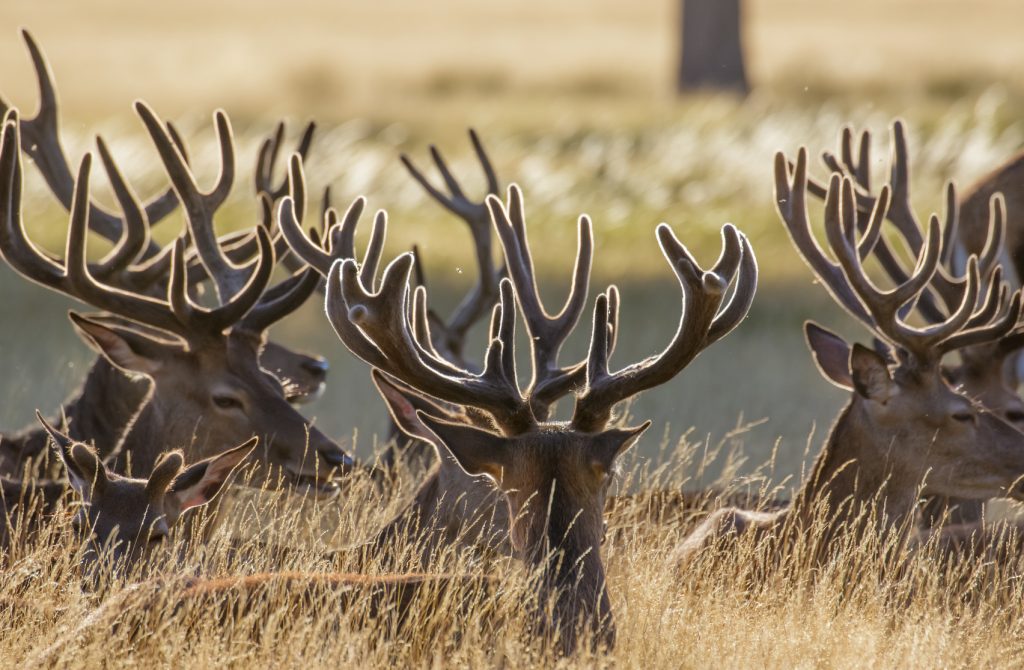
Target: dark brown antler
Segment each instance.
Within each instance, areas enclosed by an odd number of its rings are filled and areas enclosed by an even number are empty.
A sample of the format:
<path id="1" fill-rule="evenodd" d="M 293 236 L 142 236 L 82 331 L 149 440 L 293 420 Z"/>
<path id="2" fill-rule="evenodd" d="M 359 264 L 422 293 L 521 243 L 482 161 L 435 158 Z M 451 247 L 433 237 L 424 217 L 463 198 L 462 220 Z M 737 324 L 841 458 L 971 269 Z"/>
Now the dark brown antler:
<path id="1" fill-rule="evenodd" d="M 271 204 L 278 201 L 285 196 L 293 192 L 289 171 L 276 187 L 273 183 L 273 170 L 284 141 L 285 125 L 283 121 L 278 123 L 274 133 L 265 139 L 261 144 L 258 154 L 254 178 L 256 194 L 260 196 L 266 196 Z M 311 121 L 306 126 L 301 136 L 296 152 L 302 160 L 306 159 L 311 146 L 316 127 L 316 123 Z"/>
<path id="2" fill-rule="evenodd" d="M 966 288 L 966 276 L 962 267 L 958 272 L 953 266 L 954 251 L 958 243 L 958 202 L 954 184 L 950 181 L 945 188 L 945 216 L 941 228 L 940 265 L 928 289 L 922 292 L 915 304 L 922 316 L 933 323 L 943 321 L 960 303 Z M 881 209 L 885 216 L 895 226 L 913 257 L 920 254 L 925 232 L 914 212 L 910 200 L 910 170 L 905 129 L 901 120 L 893 122 L 891 137 L 892 152 L 890 158 L 889 207 Z M 821 159 L 831 171 L 852 176 L 855 188 L 858 228 L 876 207 L 878 198 L 871 191 L 869 177 L 871 135 L 867 130 L 860 134 L 857 162 L 853 158 L 853 134 L 851 129 L 844 128 L 840 138 L 840 158 L 827 151 Z M 1004 227 L 994 222 L 978 262 L 983 291 L 997 264 L 1004 234 Z M 873 253 L 880 265 L 896 284 L 905 283 L 909 276 L 884 238 L 879 239 Z M 810 179 L 807 185 L 812 194 L 824 199 L 827 188 Z M 943 302 L 941 307 L 933 297 L 932 292 Z"/>
<path id="3" fill-rule="evenodd" d="M 355 232 L 366 205 L 366 199 L 360 196 L 354 200 L 339 222 L 336 211 L 328 206 L 323 219 L 322 233 L 313 227 L 308 234 L 302 230 L 305 184 L 301 157 L 295 153 L 289 163 L 290 182 L 293 186 L 293 195 L 284 197 L 278 207 L 278 227 L 287 244 L 298 257 L 324 277 L 328 275 L 334 262 L 338 260 L 355 259 Z M 375 216 L 369 242 L 360 265 L 360 278 L 372 292 L 384 245 L 387 227 L 386 213 L 381 210 Z"/>
<path id="4" fill-rule="evenodd" d="M 435 339 L 434 346 L 449 359 L 465 366 L 463 355 L 466 335 L 474 324 L 484 316 L 497 299 L 499 281 L 505 274 L 505 267 L 495 268 L 492 255 L 491 218 L 486 201 L 489 196 L 498 196 L 500 186 L 491 162 L 475 130 L 469 129 L 469 135 L 486 180 L 486 196 L 479 202 L 470 200 L 452 173 L 439 150 L 434 145 L 430 147 L 431 157 L 447 188 L 448 194 L 435 187 L 404 153 L 400 159 L 410 174 L 432 198 L 468 225 L 472 236 L 479 274 L 477 282 L 456 308 L 447 323 L 433 312 L 429 314 Z M 422 260 L 417 253 L 417 264 L 422 265 Z"/>
<path id="5" fill-rule="evenodd" d="M 709 271 L 704 271 L 666 223 L 657 227 L 657 238 L 663 254 L 677 276 L 682 293 L 682 311 L 676 335 L 662 353 L 614 372 L 609 367 L 618 301 L 615 286 L 598 297 L 594 310 L 592 336 L 586 370 L 586 385 L 577 398 L 572 423 L 575 428 L 585 431 L 598 431 L 606 425 L 615 404 L 642 391 L 667 382 L 684 368 L 703 350 L 735 328 L 748 312 L 756 289 L 757 265 L 752 249 L 746 237 L 729 223 L 722 227 L 723 250 L 717 262 Z M 721 308 L 727 289 L 735 281 L 735 288 L 728 304 Z"/>
<path id="6" fill-rule="evenodd" d="M 532 403 L 535 415 L 542 419 L 546 419 L 551 403 L 583 382 L 586 368 L 585 361 L 563 369 L 557 362 L 560 349 L 577 324 L 586 304 L 593 253 L 593 237 L 591 220 L 585 214 L 579 218 L 577 252 L 569 294 L 561 311 L 551 317 L 543 306 L 536 281 L 533 262 L 527 238 L 522 192 L 514 183 L 508 190 L 508 212 L 497 197 L 488 195 L 487 204 L 503 248 L 509 272 L 532 345 L 533 378 L 527 391 Z"/>
<path id="7" fill-rule="evenodd" d="M 214 282 L 219 297 L 226 307 L 237 302 L 232 296 L 242 295 L 257 273 L 252 270 L 252 263 L 237 266 L 232 257 L 249 259 L 251 252 L 245 253 L 255 240 L 260 262 L 264 257 L 263 241 L 269 238 L 266 226 L 257 226 L 255 235 L 248 233 L 246 237 L 227 247 L 216 235 L 213 217 L 229 196 L 234 180 L 235 166 L 232 136 L 229 120 L 223 111 L 216 112 L 214 116 L 221 157 L 221 169 L 215 186 L 206 193 L 200 189 L 182 154 L 153 111 L 142 102 L 136 102 L 136 109 L 155 145 L 176 192 L 183 203 L 188 228 L 201 267 Z M 240 328 L 259 333 L 300 306 L 314 290 L 319 280 L 314 270 L 306 268 L 277 286 L 235 318 Z M 273 256 L 279 257 L 289 250 L 282 236 L 271 242 Z M 190 286 L 197 281 L 194 273 L 189 273 L 181 280 Z M 308 129 L 303 144 L 307 150 L 312 137 L 312 131 Z M 262 192 L 259 197 L 262 203 L 270 196 Z M 227 310 L 225 319 L 233 313 Z"/>
<path id="8" fill-rule="evenodd" d="M 65 208 L 70 211 L 75 184 L 71 170 L 60 140 L 58 99 L 51 70 L 44 55 L 29 32 L 23 29 L 22 35 L 30 54 L 38 81 L 40 105 L 36 116 L 30 119 L 22 119 L 20 128 L 26 153 L 32 158 L 50 189 Z M 118 217 L 95 204 L 89 204 L 89 228 L 119 246 L 130 235 L 134 242 L 141 229 L 125 230 L 138 225 L 137 220 Z M 149 225 L 155 224 L 173 211 L 179 202 L 171 188 L 145 204 L 142 210 Z M 161 249 L 146 237 L 141 252 L 147 258 L 158 253 Z M 97 137 L 103 162 L 112 164 L 107 149 Z M 173 127 L 166 129 L 180 146 L 180 139 Z M 0 116 L 10 107 L 0 99 Z M 121 250 L 126 254 L 130 246 Z M 116 170 L 107 170 L 113 176 Z"/>
<path id="9" fill-rule="evenodd" d="M 229 328 L 242 318 L 259 300 L 270 279 L 274 264 L 273 248 L 267 232 L 258 228 L 259 259 L 246 284 L 230 299 L 217 308 L 208 310 L 195 305 L 188 296 L 183 241 L 177 240 L 170 254 L 170 276 L 167 301 L 100 283 L 91 274 L 85 255 L 85 241 L 88 233 L 90 154 L 84 156 L 75 182 L 64 264 L 40 252 L 26 236 L 21 215 L 22 182 L 19 128 L 16 115 L 12 110 L 4 124 L 0 158 L 0 250 L 9 264 L 29 279 L 116 315 L 176 334 L 189 341 Z"/>
<path id="10" fill-rule="evenodd" d="M 878 238 L 877 234 L 866 235 L 857 241 L 857 209 L 853 180 L 834 173 L 825 195 L 825 227 L 830 248 L 840 263 L 831 262 L 817 244 L 810 229 L 805 201 L 807 153 L 802 147 L 791 175 L 783 154 L 777 154 L 775 165 L 776 200 L 779 213 L 801 255 L 837 301 L 880 338 L 903 349 L 921 366 L 935 365 L 950 351 L 997 339 L 1013 328 L 1020 314 L 1021 300 L 1019 292 L 1006 302 L 1004 290 L 989 288 L 983 302 L 977 308 L 981 282 L 977 258 L 970 258 L 959 305 L 945 318 L 925 328 L 914 327 L 904 321 L 904 308 L 915 301 L 935 278 L 941 256 L 942 230 L 938 217 L 930 218 L 927 237 L 920 248 L 914 272 L 890 291 L 879 290 L 868 278 L 861 264 L 866 248 L 865 237 Z M 880 221 L 888 204 L 890 190 L 884 186 L 871 214 L 871 221 Z"/>
<path id="11" fill-rule="evenodd" d="M 506 434 L 522 433 L 537 423 L 517 384 L 513 347 L 515 323 L 514 291 L 510 282 L 504 279 L 500 286 L 500 301 L 492 316 L 490 344 L 487 349 L 483 371 L 478 375 L 457 368 L 447 361 L 435 355 L 431 346 L 415 339 L 416 328 L 410 322 L 410 313 L 422 313 L 425 303 L 425 291 L 422 286 L 416 289 L 416 307 L 410 309 L 409 280 L 414 260 L 411 254 L 406 253 L 393 260 L 384 271 L 378 292 L 372 293 L 360 280 L 358 267 L 353 259 L 335 261 L 328 278 L 326 307 L 329 319 L 340 338 L 351 351 L 369 364 L 438 399 L 487 411 Z"/>

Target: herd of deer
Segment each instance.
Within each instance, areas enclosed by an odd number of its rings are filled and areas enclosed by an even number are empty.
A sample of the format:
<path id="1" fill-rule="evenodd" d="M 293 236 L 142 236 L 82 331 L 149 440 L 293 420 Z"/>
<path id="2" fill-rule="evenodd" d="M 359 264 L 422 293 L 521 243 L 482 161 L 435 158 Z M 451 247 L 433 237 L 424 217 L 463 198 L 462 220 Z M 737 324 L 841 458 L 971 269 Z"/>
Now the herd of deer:
<path id="1" fill-rule="evenodd" d="M 424 533 L 423 572 L 384 576 L 278 573 L 190 581 L 178 596 L 184 601 L 274 582 L 302 591 L 312 585 L 359 587 L 400 608 L 424 585 L 434 590 L 488 577 L 429 573 L 431 550 L 457 541 L 512 554 L 537 574 L 536 631 L 566 654 L 585 639 L 598 648 L 611 648 L 616 635 L 601 556 L 606 498 L 618 461 L 651 423 L 626 428 L 614 417 L 617 404 L 677 376 L 700 352 L 735 329 L 752 306 L 758 267 L 748 238 L 729 223 L 722 227 L 722 254 L 705 271 L 666 224 L 657 226 L 654 237 L 679 285 L 681 307 L 677 330 L 660 354 L 615 370 L 610 362 L 620 331 L 618 289 L 611 285 L 594 301 L 588 353 L 583 361 L 561 362 L 558 354 L 587 306 L 594 243 L 591 221 L 581 215 L 572 279 L 565 305 L 552 316 L 541 301 L 528 239 L 522 191 L 512 184 L 501 201 L 498 179 L 476 134 L 470 133 L 489 191 L 482 203 L 468 198 L 436 149 L 432 155 L 448 192 L 436 188 L 404 155 L 403 164 L 432 197 L 469 225 L 480 277 L 447 322 L 430 309 L 417 253 L 402 253 L 379 272 L 388 219 L 378 211 L 366 250 L 358 259 L 353 238 L 366 201 L 358 197 L 339 218 L 326 193 L 319 222 L 310 228 L 303 165 L 315 129 L 310 124 L 279 183 L 273 177 L 283 142 L 283 125 L 263 144 L 256 167 L 257 223 L 241 233 L 217 237 L 213 220 L 232 189 L 236 169 L 231 127 L 224 112 L 214 114 L 221 164 L 217 182 L 208 192 L 197 184 L 180 134 L 141 101 L 135 107 L 172 184 L 166 192 L 141 204 L 100 137 L 96 147 L 121 212 L 113 214 L 90 200 L 91 154 L 86 154 L 74 174 L 61 145 L 56 93 L 46 60 L 28 33 L 23 34 L 39 79 L 40 112 L 28 121 L 4 104 L 0 156 L 0 254 L 23 277 L 98 309 L 96 314 L 68 314 L 78 335 L 98 354 L 81 390 L 64 405 L 61 420 L 0 440 L 6 526 L 41 523 L 70 491 L 82 501 L 71 524 L 93 550 L 88 555 L 132 567 L 165 541 L 185 511 L 212 501 L 243 460 L 257 468 L 253 478 L 325 496 L 336 492 L 335 479 L 355 470 L 371 471 L 383 486 L 395 458 L 436 460 L 406 508 L 366 546 L 384 556 L 403 533 Z M 790 502 L 772 501 L 772 512 L 722 508 L 707 515 L 680 543 L 673 559 L 681 572 L 698 553 L 747 533 L 770 538 L 779 555 L 828 510 L 819 559 L 836 550 L 838 536 L 899 531 L 908 546 L 926 539 L 984 534 L 982 502 L 995 497 L 1024 498 L 1024 404 L 1017 392 L 1017 354 L 1024 343 L 1020 281 L 1024 273 L 1024 219 L 1020 218 L 1022 157 L 986 178 L 961 201 L 949 186 L 944 219 L 933 215 L 923 227 L 910 206 L 908 155 L 903 125 L 895 123 L 890 182 L 873 191 L 869 177 L 871 137 L 843 131 L 838 156 L 826 152 L 827 186 L 809 177 L 807 150 L 800 148 L 795 162 L 775 156 L 775 207 L 796 248 L 830 296 L 873 335 L 873 347 L 852 344 L 811 322 L 804 331 L 822 376 L 851 393 L 805 482 Z M 322 290 L 328 320 L 345 346 L 365 363 L 401 434 L 383 461 L 370 469 L 304 419 L 294 406 L 316 395 L 325 382 L 326 362 L 266 341 L 266 330 Z M 71 217 L 63 259 L 41 250 L 27 237 L 23 215 L 23 152 Z M 152 241 L 149 229 L 180 205 L 187 229 L 165 248 Z M 480 365 L 468 361 L 464 344 L 471 326 L 490 314 L 488 343 Z M 513 346 L 520 316 L 528 336 L 532 375 L 523 389 Z M 811 232 L 806 193 L 823 199 L 827 251 Z M 90 232 L 110 240 L 113 250 L 94 262 L 85 253 Z M 862 266 L 870 257 L 886 272 L 893 288 L 879 289 Z M 553 404 L 570 395 L 574 404 L 569 422 L 551 419 Z M 505 263 L 494 265 L 491 233 L 496 231 Z M 45 463 L 51 443 L 67 479 Z M 278 265 L 293 274 L 271 286 Z M 898 239 L 914 262 L 890 246 Z"/>

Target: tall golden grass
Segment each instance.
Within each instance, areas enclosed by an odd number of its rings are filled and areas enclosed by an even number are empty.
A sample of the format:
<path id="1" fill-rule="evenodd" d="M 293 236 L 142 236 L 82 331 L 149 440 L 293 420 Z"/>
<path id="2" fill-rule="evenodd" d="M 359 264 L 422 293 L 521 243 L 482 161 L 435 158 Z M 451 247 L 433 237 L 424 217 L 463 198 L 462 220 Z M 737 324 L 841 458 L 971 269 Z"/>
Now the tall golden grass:
<path id="1" fill-rule="evenodd" d="M 720 667 L 814 667 L 1015 668 L 1024 660 L 1024 595 L 1017 558 L 996 566 L 983 557 L 948 560 L 930 545 L 913 551 L 895 536 L 852 538 L 837 543 L 829 561 L 811 566 L 806 559 L 819 538 L 812 533 L 800 539 L 777 565 L 765 571 L 767 549 L 746 539 L 709 550 L 678 575 L 667 556 L 697 518 L 668 510 L 655 522 L 642 495 L 618 506 L 609 519 L 609 537 L 603 549 L 619 639 L 613 651 L 562 659 L 531 635 L 531 577 L 511 559 L 483 555 L 463 546 L 437 550 L 431 571 L 480 576 L 479 580 L 439 595 L 428 592 L 414 602 L 404 623 L 389 609 L 370 615 L 370 592 L 347 593 L 325 586 L 300 591 L 275 582 L 253 591 L 236 590 L 182 605 L 176 596 L 189 579 L 279 571 L 383 573 L 382 566 L 344 548 L 358 545 L 396 509 L 415 481 L 403 473 L 398 490 L 384 495 L 368 479 L 352 481 L 338 500 L 316 501 L 264 489 L 237 489 L 221 509 L 208 544 L 175 538 L 187 547 L 182 556 L 160 555 L 127 576 L 106 568 L 85 580 L 80 571 L 81 545 L 66 523 L 71 502 L 37 536 L 14 545 L 0 573 L 0 656 L 17 667 L 378 667 L 635 667 L 639 668 Z M 627 462 L 617 491 L 694 487 L 694 475 L 708 459 L 733 460 L 742 450 L 742 429 L 718 446 L 695 443 L 663 444 L 663 464 L 654 468 L 647 459 Z M 723 477 L 726 494 L 738 489 L 782 496 L 793 481 L 774 487 L 770 461 L 748 478 Z M 392 548 L 398 555 L 411 556 L 417 548 L 415 537 L 406 537 Z M 293 547 L 287 554 L 267 549 L 272 545 Z"/>

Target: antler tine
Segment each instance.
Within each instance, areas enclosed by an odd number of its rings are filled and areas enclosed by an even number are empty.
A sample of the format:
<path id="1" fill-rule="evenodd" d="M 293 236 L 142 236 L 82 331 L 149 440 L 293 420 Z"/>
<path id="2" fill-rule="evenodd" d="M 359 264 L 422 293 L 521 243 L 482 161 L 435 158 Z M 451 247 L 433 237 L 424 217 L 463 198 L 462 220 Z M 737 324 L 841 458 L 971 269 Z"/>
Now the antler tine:
<path id="1" fill-rule="evenodd" d="M 59 290 L 98 308 L 187 338 L 191 334 L 186 324 L 176 319 L 167 303 L 145 295 L 133 293 L 98 283 L 90 274 L 86 260 L 85 243 L 88 232 L 89 187 L 91 163 L 91 155 L 87 153 L 83 157 L 77 176 L 65 252 L 65 279 Z"/>
<path id="2" fill-rule="evenodd" d="M 22 35 L 28 49 L 37 78 L 40 101 L 39 110 L 34 118 L 21 120 L 21 130 L 25 139 L 25 151 L 32 158 L 50 189 L 65 209 L 70 210 L 74 188 L 72 171 L 60 141 L 59 126 L 59 105 L 51 68 L 37 43 L 27 30 L 22 30 Z M 89 228 L 116 244 L 125 234 L 123 220 L 93 203 L 89 210 Z M 178 201 L 172 189 L 168 189 L 145 204 L 143 208 L 148 222 L 153 225 L 176 209 Z M 147 255 L 155 255 L 160 251 L 160 247 L 150 242 L 145 248 Z"/>
<path id="3" fill-rule="evenodd" d="M 908 280 L 889 291 L 882 291 L 876 288 L 867 276 L 847 232 L 847 222 L 853 214 L 853 184 L 848 176 L 842 182 L 842 208 L 836 195 L 835 178 L 826 199 L 825 225 L 830 244 L 839 261 L 850 284 L 873 317 L 875 332 L 914 356 L 919 364 L 926 365 L 934 363 L 941 359 L 942 354 L 962 345 L 963 338 L 957 338 L 975 313 L 980 284 L 977 257 L 969 259 L 965 288 L 959 306 L 946 320 L 923 328 L 915 328 L 902 321 L 901 308 L 919 295 L 932 280 L 938 268 L 941 240 L 941 226 L 937 217 L 933 216 L 929 219 L 928 235 L 918 256 L 916 268 Z M 988 299 L 995 299 L 991 292 Z"/>
<path id="4" fill-rule="evenodd" d="M 96 136 L 96 142 L 99 155 L 123 215 L 122 233 L 113 250 L 98 262 L 93 274 L 101 279 L 126 268 L 141 257 L 143 253 L 150 245 L 150 229 L 143 210 L 131 188 L 127 183 L 113 159 L 102 137 Z"/>
<path id="5" fill-rule="evenodd" d="M 807 149 L 801 146 L 791 177 L 784 154 L 777 152 L 775 159 L 775 199 L 777 210 L 798 252 L 834 299 L 854 317 L 872 328 L 873 320 L 850 287 L 840 266 L 828 258 L 811 231 L 806 204 L 806 192 L 809 186 L 807 175 Z M 823 194 L 827 196 L 837 190 L 839 176 L 833 175 L 829 189 Z"/>
<path id="6" fill-rule="evenodd" d="M 290 180 L 290 174 L 286 174 L 278 186 L 273 186 L 273 171 L 284 140 L 285 124 L 282 120 L 277 125 L 274 132 L 262 142 L 258 154 L 254 179 L 256 194 L 267 194 L 272 201 L 276 201 L 291 192 L 294 197 L 294 190 Z M 306 125 L 295 152 L 304 160 L 307 156 L 316 130 L 316 123 L 311 121 Z"/>
<path id="7" fill-rule="evenodd" d="M 80 165 L 73 195 L 68 238 L 68 254 L 64 266 L 40 252 L 26 235 L 21 214 L 22 185 L 19 126 L 16 115 L 10 112 L 4 128 L 0 154 L 0 249 L 10 265 L 29 279 L 99 308 L 129 319 L 187 337 L 187 331 L 173 317 L 167 304 L 156 299 L 100 284 L 90 276 L 84 249 L 84 242 L 88 232 L 90 154 L 86 153 Z"/>
<path id="8" fill-rule="evenodd" d="M 263 227 L 256 227 L 256 233 L 260 251 L 255 269 L 251 274 L 248 281 L 235 295 L 218 307 L 208 310 L 194 303 L 188 293 L 188 282 L 185 261 L 185 241 L 180 236 L 176 241 L 172 255 L 170 281 L 168 287 L 168 301 L 177 320 L 193 333 L 219 333 L 240 322 L 260 300 L 271 278 L 275 263 L 273 245 L 269 235 Z"/>
<path id="9" fill-rule="evenodd" d="M 733 330 L 748 314 L 755 296 L 758 278 L 758 268 L 755 255 L 747 237 L 730 224 L 726 224 L 722 229 L 723 245 L 723 260 L 725 256 L 725 249 L 731 246 L 738 246 L 738 264 L 732 266 L 728 272 L 721 271 L 718 264 L 710 271 L 723 278 L 727 284 L 732 283 L 735 277 L 735 287 L 727 304 L 714 318 L 707 335 L 707 346 L 720 339 Z M 736 239 L 739 245 L 732 245 L 726 241 L 730 238 Z"/>
<path id="10" fill-rule="evenodd" d="M 558 354 L 564 342 L 577 324 L 586 304 L 593 256 L 593 236 L 591 220 L 585 214 L 579 217 L 577 250 L 570 290 L 563 308 L 553 316 L 549 315 L 543 305 L 538 288 L 526 231 L 522 191 L 513 183 L 508 190 L 508 210 L 496 196 L 488 196 L 486 202 L 503 249 L 509 274 L 530 336 L 533 377 L 527 394 L 534 404 L 534 413 L 545 417 L 551 403 L 581 381 L 585 368 L 580 363 L 564 369 L 558 366 Z"/>
<path id="11" fill-rule="evenodd" d="M 479 275 L 477 282 L 456 308 L 447 324 L 438 320 L 438 332 L 442 341 L 439 345 L 454 358 L 461 360 L 467 334 L 471 327 L 484 316 L 497 297 L 498 283 L 505 274 L 505 267 L 495 269 L 492 256 L 491 219 L 485 200 L 487 196 L 500 194 L 498 180 L 488 155 L 476 131 L 470 128 L 469 134 L 475 153 L 484 173 L 487 189 L 484 201 L 476 202 L 469 200 L 436 146 L 430 146 L 431 157 L 449 192 L 448 196 L 434 186 L 404 153 L 400 159 L 410 174 L 427 192 L 435 200 L 448 210 L 466 222 L 471 232 Z"/>
<path id="12" fill-rule="evenodd" d="M 326 277 L 329 272 L 333 259 L 333 255 L 314 242 L 302 229 L 295 212 L 295 202 L 287 196 L 281 200 L 277 210 L 278 227 L 293 252 L 307 264 L 315 269 L 321 275 Z"/>
<path id="13" fill-rule="evenodd" d="M 8 110 L 4 124 L 2 138 L 0 142 L 0 186 L 2 190 L 0 202 L 0 250 L 9 264 L 25 277 L 51 288 L 62 290 L 65 278 L 63 268 L 47 255 L 38 250 L 25 233 L 21 216 L 22 180 L 19 125 L 16 110 Z"/>
<path id="14" fill-rule="evenodd" d="M 990 342 L 996 342 L 998 352 L 1003 353 L 1009 353 L 1021 347 L 1020 333 L 1011 332 L 1018 327 L 1022 309 L 1022 297 L 1019 290 L 1014 292 L 1006 308 L 1002 314 L 986 325 L 968 329 L 966 328 L 954 334 L 941 343 L 939 347 L 942 352 L 948 352 Z"/>
<path id="15" fill-rule="evenodd" d="M 514 327 L 514 292 L 510 284 L 504 284 L 500 291 L 500 324 L 487 349 L 484 370 L 479 376 L 457 369 L 442 359 L 424 360 L 424 356 L 431 357 L 428 348 L 414 341 L 414 333 L 409 323 L 409 279 L 414 260 L 411 254 L 405 252 L 394 260 L 385 268 L 378 293 L 369 292 L 360 282 L 358 267 L 354 259 L 338 260 L 332 266 L 328 280 L 326 306 L 328 317 L 343 343 L 356 355 L 371 365 L 438 399 L 479 408 L 491 414 L 500 428 L 510 435 L 527 430 L 537 423 L 516 384 L 512 338 Z"/>
<path id="16" fill-rule="evenodd" d="M 615 404 L 644 390 L 666 382 L 679 373 L 709 344 L 709 334 L 724 297 L 729 280 L 714 273 L 703 271 L 669 226 L 663 223 L 658 226 L 656 233 L 661 251 L 676 275 L 682 293 L 682 310 L 676 334 L 662 353 L 613 373 L 609 371 L 608 359 L 610 355 L 612 338 L 608 293 L 601 297 L 595 306 L 590 353 L 588 359 L 585 389 L 577 397 L 572 423 L 575 428 L 586 431 L 601 430 L 607 423 Z"/>
<path id="17" fill-rule="evenodd" d="M 221 109 L 215 112 L 214 119 L 220 151 L 220 172 L 215 185 L 209 192 L 203 192 L 199 187 L 192 172 L 155 113 L 143 101 L 136 101 L 135 108 L 155 145 L 174 188 L 185 209 L 188 230 L 204 267 L 214 283 L 218 296 L 222 301 L 237 293 L 250 277 L 248 268 L 236 266 L 225 255 L 216 237 L 213 221 L 213 215 L 228 197 L 234 180 L 235 160 L 231 128 L 225 113 Z"/>

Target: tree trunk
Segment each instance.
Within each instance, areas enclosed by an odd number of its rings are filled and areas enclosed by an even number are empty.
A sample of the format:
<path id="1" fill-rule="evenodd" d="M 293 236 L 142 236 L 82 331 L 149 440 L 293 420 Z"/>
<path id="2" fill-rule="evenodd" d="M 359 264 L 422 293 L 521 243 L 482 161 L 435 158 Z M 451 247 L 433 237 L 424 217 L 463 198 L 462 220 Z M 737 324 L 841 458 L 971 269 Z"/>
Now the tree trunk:
<path id="1" fill-rule="evenodd" d="M 746 94 L 749 90 L 744 63 L 741 39 L 741 0 L 681 0 L 681 28 L 682 42 L 677 84 L 677 89 L 680 93 L 699 89 L 727 90 Z"/>

